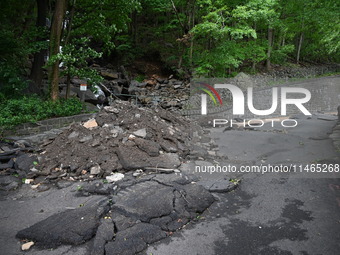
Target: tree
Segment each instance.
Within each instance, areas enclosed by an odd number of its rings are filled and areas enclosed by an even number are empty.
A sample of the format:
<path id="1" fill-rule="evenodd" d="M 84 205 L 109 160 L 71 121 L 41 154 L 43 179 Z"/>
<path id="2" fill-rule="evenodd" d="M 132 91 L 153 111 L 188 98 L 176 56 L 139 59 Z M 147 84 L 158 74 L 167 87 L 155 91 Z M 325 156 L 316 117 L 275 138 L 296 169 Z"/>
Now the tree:
<path id="1" fill-rule="evenodd" d="M 51 58 L 59 53 L 60 49 L 60 44 L 63 26 L 63 20 L 65 12 L 66 4 L 66 0 L 56 0 L 55 10 L 53 16 L 51 28 L 50 43 L 50 56 Z M 60 62 L 57 58 L 52 64 L 49 70 L 49 75 L 51 94 L 51 100 L 56 101 L 59 97 L 59 66 Z"/>
<path id="2" fill-rule="evenodd" d="M 65 75 L 67 79 L 66 99 L 68 99 L 70 95 L 71 86 L 70 81 L 72 77 L 76 76 L 82 79 L 86 79 L 89 84 L 97 83 L 101 81 L 102 77 L 94 70 L 88 67 L 87 59 L 91 59 L 98 58 L 102 56 L 102 54 L 97 52 L 88 46 L 89 39 L 85 37 L 78 39 L 74 39 L 72 43 L 66 44 L 63 48 L 61 52 L 54 56 L 50 59 L 50 63 L 61 62 L 62 64 L 62 68 L 61 75 L 63 76 Z"/>
<path id="3" fill-rule="evenodd" d="M 47 55 L 47 51 L 44 47 L 34 54 L 33 64 L 30 75 L 30 78 L 33 82 L 32 86 L 34 87 L 34 91 L 41 93 L 42 88 L 43 72 L 43 67 L 45 63 L 45 56 Z M 36 40 L 43 43 L 46 41 L 47 37 L 45 33 L 47 15 L 48 5 L 48 0 L 36 0 L 37 4 L 37 17 L 36 26 L 41 34 L 43 35 L 37 36 Z"/>

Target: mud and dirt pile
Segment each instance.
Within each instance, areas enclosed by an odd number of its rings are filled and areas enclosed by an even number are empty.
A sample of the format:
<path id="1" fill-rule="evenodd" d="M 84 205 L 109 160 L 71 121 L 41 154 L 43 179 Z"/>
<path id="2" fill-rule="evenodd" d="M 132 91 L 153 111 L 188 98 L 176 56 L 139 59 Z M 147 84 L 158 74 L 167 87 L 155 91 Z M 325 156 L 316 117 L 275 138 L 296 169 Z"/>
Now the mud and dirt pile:
<path id="1" fill-rule="evenodd" d="M 118 101 L 114 105 L 105 107 L 95 118 L 85 123 L 72 125 L 49 144 L 45 145 L 39 159 L 39 168 L 43 175 L 58 177 L 72 177 L 76 179 L 80 176 L 84 178 L 89 177 L 104 177 L 116 171 L 142 170 L 171 171 L 179 166 L 182 158 L 186 157 L 189 153 L 190 140 L 192 139 L 192 125 L 185 119 L 162 109 L 139 108 L 128 102 Z"/>

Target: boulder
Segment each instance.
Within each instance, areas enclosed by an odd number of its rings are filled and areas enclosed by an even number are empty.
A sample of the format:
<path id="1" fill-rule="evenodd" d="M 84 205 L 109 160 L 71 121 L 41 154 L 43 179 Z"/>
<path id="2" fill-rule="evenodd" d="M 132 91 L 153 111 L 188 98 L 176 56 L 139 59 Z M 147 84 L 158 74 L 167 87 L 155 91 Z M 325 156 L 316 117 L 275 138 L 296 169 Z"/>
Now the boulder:
<path id="1" fill-rule="evenodd" d="M 101 76 L 102 76 L 106 79 L 110 80 L 117 79 L 119 78 L 119 74 L 116 72 L 111 71 L 109 70 L 105 70 L 107 71 L 102 71 L 100 72 Z"/>

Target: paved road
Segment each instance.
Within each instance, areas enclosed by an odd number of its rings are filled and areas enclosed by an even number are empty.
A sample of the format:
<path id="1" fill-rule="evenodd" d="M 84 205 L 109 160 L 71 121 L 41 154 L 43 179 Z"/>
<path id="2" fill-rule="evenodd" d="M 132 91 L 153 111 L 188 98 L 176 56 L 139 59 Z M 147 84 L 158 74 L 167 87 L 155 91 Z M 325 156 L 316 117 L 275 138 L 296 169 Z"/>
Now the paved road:
<path id="1" fill-rule="evenodd" d="M 225 178 L 242 179 L 239 187 L 233 192 L 222 194 L 216 194 L 217 201 L 202 215 L 197 218 L 197 223 L 187 225 L 183 230 L 176 232 L 173 236 L 151 246 L 141 254 L 166 255 L 202 255 L 285 254 L 313 254 L 334 255 L 339 254 L 340 248 L 340 182 L 339 175 L 329 174 L 324 179 L 310 174 L 256 174 L 248 173 L 218 174 L 196 173 L 206 180 Z M 224 128 L 212 129 L 211 134 L 218 146 L 219 153 L 227 156 L 228 160 L 218 160 L 220 165 L 230 165 L 238 167 L 247 165 L 268 164 L 284 164 L 331 163 L 340 162 L 335 160 L 339 153 L 333 147 L 328 135 L 335 124 L 335 120 L 322 120 L 317 118 L 329 119 L 336 118 L 322 115 L 314 115 L 312 119 L 296 116 L 299 123 L 298 127 L 286 130 L 277 125 L 273 129 L 267 126 L 259 131 L 242 131 L 230 130 L 224 132 Z M 25 185 L 19 192 L 3 199 L 0 203 L 0 221 L 5 223 L 0 230 L 0 254 L 13 255 L 21 254 L 44 255 L 87 255 L 92 242 L 76 247 L 62 246 L 54 250 L 41 250 L 34 248 L 27 252 L 20 251 L 20 241 L 14 238 L 17 231 L 64 209 L 87 202 L 88 197 L 74 197 L 75 185 L 61 190 L 51 190 L 38 194 Z M 339 78 L 332 77 L 307 81 L 302 83 L 321 93 L 322 101 L 317 110 L 334 111 L 339 103 Z M 192 164 L 203 165 L 207 163 L 200 161 Z M 322 90 L 328 91 L 329 97 L 323 94 Z M 193 171 L 195 165 L 191 165 L 188 171 Z M 316 99 L 314 105 L 319 104 Z"/>
<path id="2" fill-rule="evenodd" d="M 238 189 L 233 192 L 216 195 L 217 201 L 199 220 L 197 225 L 188 225 L 185 229 L 174 234 L 172 238 L 150 246 L 148 250 L 142 254 L 164 255 L 186 254 L 191 255 L 225 255 L 271 254 L 332 255 L 340 254 L 340 174 L 329 173 L 321 176 L 307 172 L 302 173 L 278 174 L 242 173 L 225 174 L 217 173 L 212 174 L 204 173 L 199 174 L 204 179 L 234 178 L 243 180 Z M 228 156 L 228 160 L 219 163 L 226 166 L 231 165 L 239 168 L 246 165 L 271 164 L 295 165 L 317 163 L 339 164 L 339 152 L 335 150 L 328 136 L 336 122 L 330 117 L 315 114 L 311 119 L 297 115 L 298 126 L 287 130 L 279 125 L 273 128 L 267 126 L 257 131 L 226 131 L 222 128 L 212 129 L 211 131 L 221 153 Z M 335 111 L 340 102 L 340 78 L 313 79 L 300 85 L 307 86 L 315 93 L 319 93 L 320 102 L 313 98 L 314 113 L 318 111 Z M 196 166 L 209 163 L 195 162 Z"/>

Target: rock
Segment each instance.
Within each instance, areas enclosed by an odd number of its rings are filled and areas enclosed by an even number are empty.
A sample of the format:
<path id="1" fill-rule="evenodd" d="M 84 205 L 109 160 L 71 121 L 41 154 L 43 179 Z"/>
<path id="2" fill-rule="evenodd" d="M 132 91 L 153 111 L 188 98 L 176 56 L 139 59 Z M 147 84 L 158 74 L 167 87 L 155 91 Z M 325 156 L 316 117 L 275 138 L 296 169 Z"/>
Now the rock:
<path id="1" fill-rule="evenodd" d="M 96 118 L 96 121 L 100 127 L 101 127 L 106 124 L 114 122 L 116 119 L 116 115 L 114 114 L 109 114 L 105 112 L 100 112 L 100 113 L 96 115 L 95 120 Z"/>
<path id="2" fill-rule="evenodd" d="M 67 90 L 65 86 L 60 93 L 60 95 L 58 95 L 62 98 L 66 98 Z M 71 90 L 70 93 L 70 95 L 68 96 L 72 97 L 77 96 L 77 93 Z"/>
<path id="3" fill-rule="evenodd" d="M 166 153 L 162 155 L 155 157 L 150 157 L 146 152 L 142 151 L 135 147 L 119 146 L 117 152 L 120 162 L 124 169 L 129 170 L 142 169 L 148 169 L 152 168 L 154 171 L 158 168 L 175 169 L 181 164 L 178 155 L 173 153 Z"/>
<path id="4" fill-rule="evenodd" d="M 154 78 L 158 81 L 157 82 L 162 84 L 163 82 L 164 84 L 165 79 L 164 79 L 160 77 L 159 77 Z"/>
<path id="5" fill-rule="evenodd" d="M 25 251 L 30 249 L 34 244 L 34 243 L 35 242 L 32 241 L 28 242 L 24 244 L 21 246 L 21 250 Z"/>
<path id="6" fill-rule="evenodd" d="M 97 107 L 99 106 L 89 103 L 90 102 L 85 102 L 85 108 L 87 112 L 99 112 L 100 108 Z M 98 100 L 97 104 L 101 104 Z"/>
<path id="7" fill-rule="evenodd" d="M 105 105 L 104 110 L 109 113 L 113 113 L 118 114 L 120 112 L 119 109 L 112 106 L 106 106 Z"/>
<path id="8" fill-rule="evenodd" d="M 85 136 L 79 140 L 80 143 L 84 143 L 92 140 L 93 139 L 92 135 L 87 135 L 89 136 Z"/>
<path id="9" fill-rule="evenodd" d="M 122 94 L 123 86 L 119 85 L 117 81 L 115 80 L 116 81 L 112 81 L 104 84 L 100 83 L 103 88 L 103 85 L 107 87 L 107 90 L 105 90 L 109 93 L 108 94 L 114 93 L 112 94 Z"/>
<path id="10" fill-rule="evenodd" d="M 97 175 L 101 173 L 101 168 L 98 163 L 97 165 L 96 163 L 96 165 L 90 168 L 90 174 L 93 175 Z"/>
<path id="11" fill-rule="evenodd" d="M 96 104 L 97 102 L 97 98 L 93 92 L 89 89 L 88 88 L 85 92 L 85 100 L 86 102 L 90 102 Z M 80 88 L 71 87 L 71 90 L 77 94 L 79 98 L 81 98 L 82 92 L 81 90 L 80 92 Z"/>
<path id="12" fill-rule="evenodd" d="M 20 179 L 14 176 L 0 176 L 0 190 L 8 191 L 17 189 L 18 188 L 21 181 Z"/>
<path id="13" fill-rule="evenodd" d="M 145 138 L 147 134 L 147 133 L 145 128 L 141 129 L 140 129 L 132 133 L 134 134 L 134 135 L 138 137 Z"/>
<path id="14" fill-rule="evenodd" d="M 167 140 L 164 140 L 160 142 L 160 145 L 163 150 L 170 153 L 176 153 L 178 150 L 175 144 Z"/>
<path id="15" fill-rule="evenodd" d="M 35 240 L 38 245 L 44 248 L 55 248 L 60 245 L 64 244 L 73 245 L 81 244 L 91 239 L 95 234 L 97 230 L 100 218 L 109 210 L 108 199 L 96 198 L 89 201 L 83 207 L 79 207 L 76 209 L 72 209 L 59 213 L 57 213 L 29 227 L 18 232 L 16 238 L 22 239 Z"/>
<path id="16" fill-rule="evenodd" d="M 103 76 L 105 78 L 110 80 L 117 79 L 119 78 L 119 74 L 117 73 L 115 73 L 107 71 L 101 71 L 100 74 L 101 72 L 101 76 Z"/>
<path id="17" fill-rule="evenodd" d="M 160 148 L 159 144 L 150 140 L 143 139 L 139 138 L 135 138 L 134 141 L 135 143 L 138 147 L 140 149 L 143 151 L 145 151 L 150 157 L 154 157 L 159 156 L 159 152 Z"/>
<path id="18" fill-rule="evenodd" d="M 68 137 L 68 139 L 73 139 L 78 137 L 79 136 L 79 132 L 73 131 Z"/>
<path id="19" fill-rule="evenodd" d="M 51 187 L 50 185 L 46 184 L 41 184 L 37 186 L 37 191 L 42 192 L 49 190 Z"/>
<path id="20" fill-rule="evenodd" d="M 131 94 L 135 94 L 137 92 L 141 91 L 141 88 L 145 86 L 142 82 L 142 84 L 137 81 L 133 80 L 132 80 L 129 86 L 128 91 Z"/>
<path id="21" fill-rule="evenodd" d="M 32 167 L 34 166 L 34 162 L 37 162 L 38 160 L 36 156 L 31 156 L 27 154 L 24 154 L 16 158 L 15 163 L 15 168 L 21 170 L 26 171 L 24 172 L 29 172 Z"/>
<path id="22" fill-rule="evenodd" d="M 0 170 L 14 168 L 14 163 L 13 159 L 11 159 L 6 163 L 0 163 Z"/>
<path id="23" fill-rule="evenodd" d="M 139 169 L 137 170 L 133 173 L 134 178 L 135 177 L 137 177 L 143 174 L 143 170 Z"/>
<path id="24" fill-rule="evenodd" d="M 92 129 L 93 128 L 98 127 L 98 125 L 95 119 L 91 119 L 89 120 L 83 124 L 84 127 L 88 129 Z"/>
<path id="25" fill-rule="evenodd" d="M 110 183 L 115 182 L 122 180 L 125 176 L 124 174 L 120 173 L 115 173 L 109 176 L 106 176 L 106 180 Z"/>
<path id="26" fill-rule="evenodd" d="M 208 153 L 206 149 L 198 145 L 192 145 L 190 149 L 191 149 L 190 151 L 190 155 L 194 156 L 195 157 L 205 157 Z"/>
<path id="27" fill-rule="evenodd" d="M 24 183 L 26 184 L 30 184 L 30 183 L 34 182 L 34 179 L 25 179 Z"/>
<path id="28" fill-rule="evenodd" d="M 71 83 L 76 84 L 74 85 L 87 84 L 87 81 L 85 80 L 79 79 L 73 78 L 75 79 L 71 79 Z"/>

